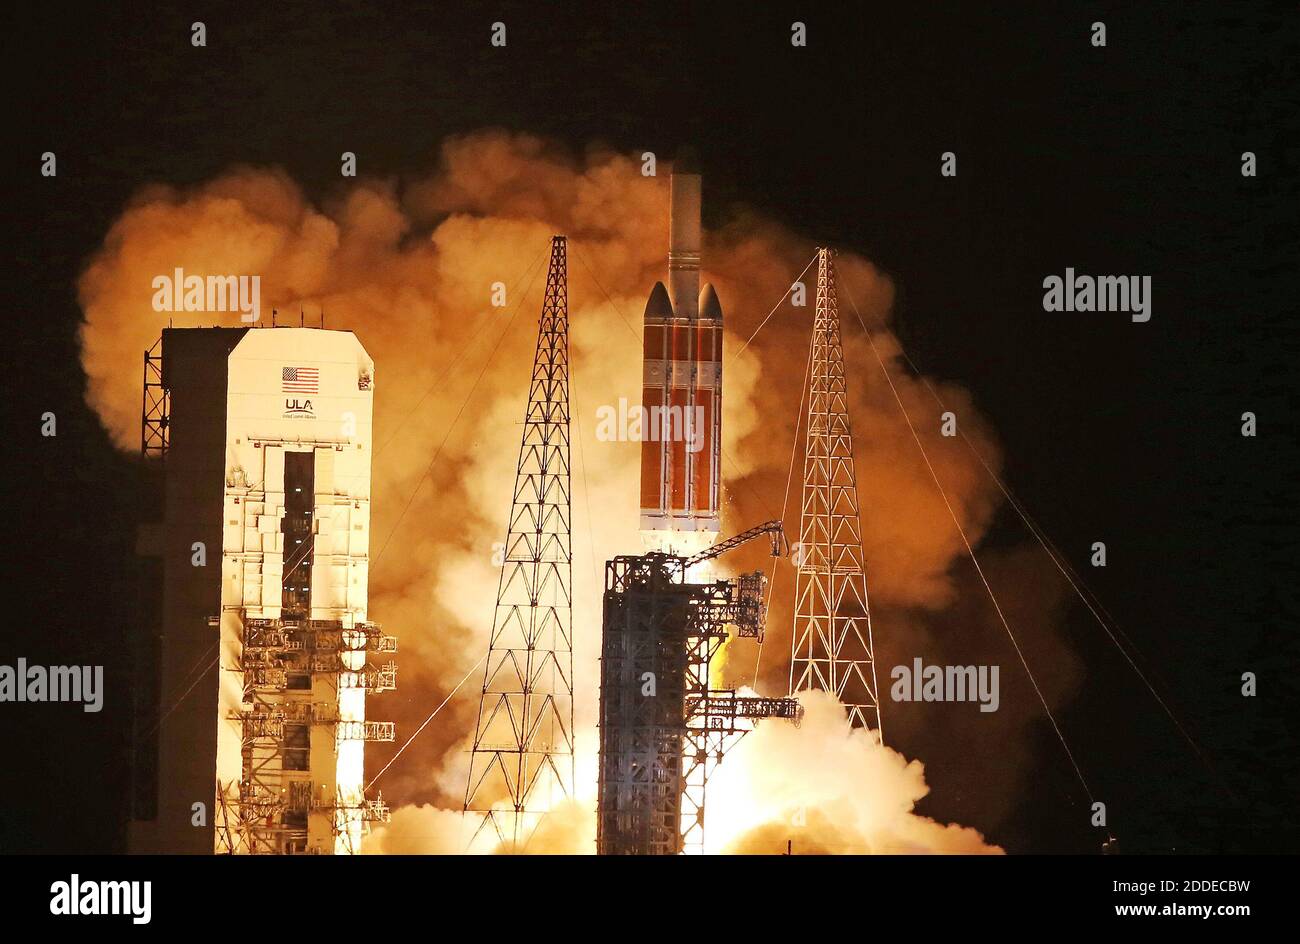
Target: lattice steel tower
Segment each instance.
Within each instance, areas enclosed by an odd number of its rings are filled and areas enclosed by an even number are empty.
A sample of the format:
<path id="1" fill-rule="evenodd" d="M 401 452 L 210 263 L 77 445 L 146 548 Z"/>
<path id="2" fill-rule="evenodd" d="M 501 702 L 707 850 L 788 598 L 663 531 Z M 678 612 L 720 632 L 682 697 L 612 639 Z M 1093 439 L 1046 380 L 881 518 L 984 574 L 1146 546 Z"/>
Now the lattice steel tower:
<path id="1" fill-rule="evenodd" d="M 498 592 L 466 790 L 465 811 L 483 814 L 474 835 L 490 827 L 499 841 L 523 850 L 544 814 L 560 800 L 572 796 L 574 780 L 569 373 L 566 237 L 556 235 L 553 240 Z"/>
<path id="2" fill-rule="evenodd" d="M 881 731 L 877 689 L 846 386 L 844 356 L 837 305 L 832 251 L 821 248 L 818 255 L 818 285 L 810 367 L 810 384 L 799 547 L 798 551 L 790 692 L 817 689 L 833 692 L 845 704 L 851 725 Z"/>

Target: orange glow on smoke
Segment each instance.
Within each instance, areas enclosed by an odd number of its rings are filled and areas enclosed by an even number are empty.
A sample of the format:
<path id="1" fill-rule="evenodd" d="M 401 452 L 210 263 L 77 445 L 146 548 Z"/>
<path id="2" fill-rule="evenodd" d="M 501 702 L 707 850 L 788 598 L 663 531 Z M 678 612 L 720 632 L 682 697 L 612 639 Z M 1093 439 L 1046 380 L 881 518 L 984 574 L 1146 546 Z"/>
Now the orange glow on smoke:
<path id="1" fill-rule="evenodd" d="M 650 287 L 667 273 L 667 178 L 642 178 L 639 159 L 595 149 L 580 160 L 534 137 L 491 131 L 449 140 L 430 175 L 413 181 L 363 180 L 318 206 L 278 169 L 236 168 L 194 189 L 147 186 L 123 212 L 79 281 L 82 356 L 90 402 L 122 450 L 139 448 L 140 355 L 170 317 L 151 310 L 151 281 L 159 273 L 260 274 L 264 320 L 274 307 L 296 325 L 300 308 L 312 324 L 323 308 L 328 327 L 354 330 L 376 362 L 371 615 L 401 637 L 402 697 L 373 701 L 375 717 L 396 719 L 400 743 L 485 652 L 497 585 L 493 546 L 504 538 L 544 273 L 527 280 L 553 233 L 568 234 L 573 404 L 573 523 L 579 796 L 545 826 L 534 851 L 592 851 L 600 614 L 604 560 L 639 550 L 639 445 L 596 438 L 596 409 L 641 396 L 641 315 Z M 976 835 L 915 817 L 911 806 L 925 791 L 921 767 L 823 723 L 830 710 L 810 703 L 808 723 L 753 732 L 723 770 L 744 771 L 709 788 L 710 847 L 765 851 L 784 842 L 789 805 L 804 795 L 802 842 L 830 851 L 954 850 L 981 846 Z M 727 225 L 706 235 L 703 278 L 714 283 L 726 312 L 723 468 L 723 536 L 775 516 L 782 503 L 813 308 L 782 307 L 750 348 L 736 353 L 813 253 L 813 243 L 751 211 L 739 210 Z M 925 479 L 906 426 L 843 301 L 861 503 L 873 603 L 935 610 L 952 602 L 950 565 L 962 550 L 940 498 Z M 475 676 L 379 784 L 395 808 L 392 824 L 366 840 L 370 852 L 458 851 L 463 845 L 460 806 L 480 680 Z M 965 448 L 939 436 L 937 426 L 921 434 L 969 534 L 982 535 L 997 504 L 993 486 Z M 870 324 L 887 323 L 893 298 L 892 282 L 865 259 L 845 253 L 838 265 Z M 934 411 L 922 381 L 901 368 L 893 334 L 881 327 L 877 339 L 906 405 L 920 416 Z M 961 387 L 934 382 L 985 457 L 999 454 L 990 432 Z M 788 602 L 774 612 L 764 659 L 776 696 L 788 654 Z M 748 641 L 729 644 L 716 671 L 736 678 L 755 655 Z M 176 315 L 175 324 L 237 324 L 238 315 Z M 491 307 L 494 282 L 507 285 L 507 307 Z M 371 774 L 389 755 L 369 749 Z"/>

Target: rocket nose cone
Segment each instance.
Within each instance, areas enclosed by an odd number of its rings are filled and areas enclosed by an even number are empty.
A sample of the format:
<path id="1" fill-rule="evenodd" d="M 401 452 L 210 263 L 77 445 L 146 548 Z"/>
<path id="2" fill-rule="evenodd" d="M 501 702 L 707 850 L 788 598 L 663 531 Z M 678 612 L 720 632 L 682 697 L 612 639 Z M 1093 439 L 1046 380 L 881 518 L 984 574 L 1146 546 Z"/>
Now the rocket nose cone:
<path id="1" fill-rule="evenodd" d="M 699 317 L 703 319 L 722 321 L 722 309 L 716 292 L 711 283 L 706 283 L 700 293 L 698 305 Z"/>
<path id="2" fill-rule="evenodd" d="M 673 317 L 673 308 L 666 289 L 662 282 L 657 282 L 650 294 L 644 313 L 644 321 L 659 320 Z"/>

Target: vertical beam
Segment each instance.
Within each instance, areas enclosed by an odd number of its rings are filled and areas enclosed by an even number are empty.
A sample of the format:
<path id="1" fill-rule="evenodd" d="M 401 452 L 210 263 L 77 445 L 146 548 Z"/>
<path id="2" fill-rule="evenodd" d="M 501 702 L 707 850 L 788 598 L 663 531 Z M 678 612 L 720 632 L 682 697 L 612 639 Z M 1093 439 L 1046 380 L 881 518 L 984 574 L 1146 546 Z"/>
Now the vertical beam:
<path id="1" fill-rule="evenodd" d="M 144 374 L 142 400 L 141 452 L 144 457 L 164 457 L 169 444 L 169 427 L 170 395 L 162 380 L 162 337 L 150 348 L 144 352 Z"/>

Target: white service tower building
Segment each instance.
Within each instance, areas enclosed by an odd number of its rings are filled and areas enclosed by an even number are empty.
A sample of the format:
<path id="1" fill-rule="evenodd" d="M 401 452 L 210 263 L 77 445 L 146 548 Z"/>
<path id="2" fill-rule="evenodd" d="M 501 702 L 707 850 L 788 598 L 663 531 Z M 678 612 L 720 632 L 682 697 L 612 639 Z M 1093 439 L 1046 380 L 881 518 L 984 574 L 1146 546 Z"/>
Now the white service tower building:
<path id="1" fill-rule="evenodd" d="M 395 687 L 395 640 L 367 621 L 374 364 L 352 332 L 303 328 L 167 329 L 162 336 L 162 378 L 170 400 L 166 429 L 160 713 L 166 712 L 158 733 L 156 817 L 152 823 L 133 823 L 132 846 L 140 851 L 297 854 L 358 852 L 366 822 L 387 817 L 382 801 L 364 797 L 364 742 L 393 739 L 393 724 L 366 720 L 366 695 Z M 173 707 L 167 699 L 185 683 L 184 670 L 212 655 L 217 665 L 198 677 L 204 696 Z M 220 559 L 195 564 L 204 537 L 219 534 Z M 211 804 L 206 830 L 194 825 L 193 803 L 204 799 Z"/>

